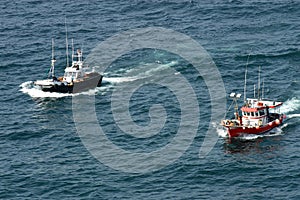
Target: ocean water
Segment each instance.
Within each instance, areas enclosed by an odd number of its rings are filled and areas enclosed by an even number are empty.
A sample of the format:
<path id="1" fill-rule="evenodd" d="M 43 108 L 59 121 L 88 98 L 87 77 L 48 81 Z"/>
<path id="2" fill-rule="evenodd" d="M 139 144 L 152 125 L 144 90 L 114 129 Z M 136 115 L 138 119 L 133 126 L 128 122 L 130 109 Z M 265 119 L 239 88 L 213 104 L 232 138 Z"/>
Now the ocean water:
<path id="1" fill-rule="evenodd" d="M 300 5 L 299 1 L 276 1 L 256 0 L 252 1 L 224 0 L 192 1 L 185 0 L 155 1 L 58 1 L 54 3 L 43 1 L 8 1 L 4 0 L 1 5 L 0 48 L 0 106 L 0 199 L 208 199 L 300 199 L 300 143 L 298 135 L 300 131 L 300 17 L 299 13 Z M 258 66 L 262 67 L 262 78 L 264 82 L 264 95 L 271 99 L 277 99 L 284 102 L 281 111 L 287 115 L 285 124 L 262 137 L 250 137 L 239 140 L 229 140 L 225 138 L 224 132 L 218 125 L 220 121 L 209 121 L 212 117 L 212 100 L 204 78 L 185 58 L 165 50 L 149 48 L 137 49 L 120 56 L 103 72 L 104 78 L 102 87 L 76 95 L 68 94 L 44 93 L 33 87 L 33 81 L 46 78 L 50 66 L 51 52 L 51 38 L 55 38 L 56 69 L 57 75 L 62 75 L 66 64 L 65 47 L 65 17 L 67 21 L 68 39 L 74 38 L 74 46 L 83 48 L 84 56 L 88 56 L 98 44 L 125 31 L 155 27 L 172 30 L 185 35 L 194 40 L 204 48 L 214 62 L 221 76 L 227 95 L 232 91 L 243 93 L 245 67 L 248 61 L 247 95 L 252 96 L 254 84 L 257 84 Z M 142 159 L 138 162 L 116 153 L 105 146 L 98 152 L 101 159 L 97 159 L 84 142 L 83 133 L 92 133 L 95 129 L 80 130 L 76 116 L 87 120 L 92 114 L 87 111 L 78 116 L 74 115 L 74 107 L 81 98 L 93 99 L 97 122 L 104 132 L 108 140 L 121 149 L 136 155 L 144 155 L 161 150 L 175 139 L 184 119 L 188 119 L 189 115 L 181 110 L 181 102 L 186 103 L 189 111 L 197 112 L 197 121 L 187 121 L 184 125 L 186 138 L 192 138 L 190 143 L 181 140 L 182 144 L 189 144 L 175 160 L 176 149 L 164 155 L 154 154 L 146 162 Z M 190 85 L 199 104 L 191 104 L 191 99 L 180 99 L 173 90 L 163 85 L 155 84 L 158 76 L 170 69 L 176 70 L 171 77 L 184 77 Z M 115 91 L 120 87 L 136 83 L 145 83 L 135 90 L 127 101 L 129 117 L 124 117 L 124 104 L 113 105 Z M 213 124 L 214 137 L 219 139 L 205 158 L 199 158 L 199 152 L 210 124 Z M 139 127 L 163 125 L 156 135 L 146 128 L 134 135 L 130 135 L 134 128 L 128 131 L 121 128 L 128 119 Z M 154 163 L 153 168 L 143 168 L 142 162 Z M 225 105 L 229 107 L 231 101 L 227 100 Z M 171 158 L 170 164 L 163 163 Z M 230 109 L 228 117 L 233 115 Z M 195 133 L 191 130 L 196 126 Z"/>

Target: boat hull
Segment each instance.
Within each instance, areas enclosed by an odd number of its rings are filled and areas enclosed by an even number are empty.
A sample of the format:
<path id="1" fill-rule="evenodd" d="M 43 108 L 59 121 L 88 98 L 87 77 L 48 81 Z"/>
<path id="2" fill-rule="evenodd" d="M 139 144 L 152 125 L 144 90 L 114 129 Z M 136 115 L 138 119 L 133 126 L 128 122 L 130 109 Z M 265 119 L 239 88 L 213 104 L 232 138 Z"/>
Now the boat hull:
<path id="1" fill-rule="evenodd" d="M 267 132 L 271 130 L 276 127 L 280 126 L 283 122 L 283 116 L 280 116 L 279 118 L 268 123 L 262 126 L 258 126 L 254 127 L 253 126 L 249 127 L 245 126 L 240 126 L 226 127 L 227 129 L 228 136 L 232 138 L 234 137 L 238 137 L 246 135 L 259 135 Z"/>
<path id="2" fill-rule="evenodd" d="M 44 85 L 38 85 L 41 87 L 42 91 L 47 92 L 67 93 L 77 93 L 85 91 L 101 86 L 103 76 L 97 73 L 92 73 L 86 78 L 82 81 L 76 82 L 71 83 L 73 84 L 68 84 L 60 83 L 62 84 Z"/>

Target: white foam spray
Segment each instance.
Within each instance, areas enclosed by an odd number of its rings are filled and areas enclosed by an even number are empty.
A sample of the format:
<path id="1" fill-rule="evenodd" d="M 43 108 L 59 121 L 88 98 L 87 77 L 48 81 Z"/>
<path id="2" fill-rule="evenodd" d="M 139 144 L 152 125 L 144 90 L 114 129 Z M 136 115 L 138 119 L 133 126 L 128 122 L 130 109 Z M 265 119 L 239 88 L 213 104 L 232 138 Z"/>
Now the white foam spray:
<path id="1" fill-rule="evenodd" d="M 34 86 L 33 81 L 29 81 L 22 83 L 20 86 L 21 89 L 19 90 L 21 91 L 26 94 L 27 94 L 33 98 L 59 98 L 71 96 L 80 95 L 89 95 L 102 94 L 110 87 L 98 87 L 94 89 L 90 89 L 90 90 L 79 93 L 74 94 L 66 93 L 49 92 L 45 92 L 38 88 L 39 87 Z"/>
<path id="2" fill-rule="evenodd" d="M 228 136 L 227 131 L 222 127 L 215 122 L 212 122 L 212 126 L 215 128 L 218 135 L 223 138 L 227 138 Z"/>
<path id="3" fill-rule="evenodd" d="M 280 109 L 282 113 L 288 114 L 288 113 L 296 111 L 300 109 L 300 100 L 295 97 L 291 98 L 293 99 L 290 99 L 283 103 L 282 107 Z"/>

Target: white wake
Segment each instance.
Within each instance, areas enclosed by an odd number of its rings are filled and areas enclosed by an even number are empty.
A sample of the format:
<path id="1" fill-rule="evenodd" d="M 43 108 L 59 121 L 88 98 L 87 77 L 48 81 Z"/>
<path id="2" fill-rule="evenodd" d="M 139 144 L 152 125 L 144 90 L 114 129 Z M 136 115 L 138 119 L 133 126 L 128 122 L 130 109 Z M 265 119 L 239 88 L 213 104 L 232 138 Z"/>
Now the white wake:
<path id="1" fill-rule="evenodd" d="M 294 98 L 288 100 L 284 102 L 280 109 L 281 112 L 286 114 L 296 111 L 300 109 L 300 100 L 295 97 L 292 97 Z"/>
<path id="2" fill-rule="evenodd" d="M 114 85 L 123 83 L 130 82 L 152 76 L 174 65 L 179 63 L 176 61 L 172 61 L 168 63 L 164 64 L 158 61 L 153 63 L 143 63 L 136 67 L 130 68 L 124 68 L 116 70 L 118 71 L 105 73 L 102 81 L 103 85 L 100 87 L 76 94 L 63 93 L 51 92 L 43 92 L 39 87 L 34 86 L 33 81 L 29 81 L 25 82 L 20 85 L 20 89 L 23 93 L 27 94 L 33 98 L 59 98 L 77 95 L 81 94 L 86 95 L 105 94 L 105 92 L 111 89 Z"/>
<path id="3" fill-rule="evenodd" d="M 98 87 L 94 89 L 90 89 L 90 90 L 75 94 L 69 93 L 65 93 L 49 92 L 45 92 L 43 91 L 39 88 L 35 86 L 34 87 L 33 81 L 29 81 L 22 83 L 20 86 L 20 91 L 26 94 L 27 94 L 33 98 L 59 98 L 71 96 L 80 95 L 94 95 L 103 92 L 108 87 Z"/>

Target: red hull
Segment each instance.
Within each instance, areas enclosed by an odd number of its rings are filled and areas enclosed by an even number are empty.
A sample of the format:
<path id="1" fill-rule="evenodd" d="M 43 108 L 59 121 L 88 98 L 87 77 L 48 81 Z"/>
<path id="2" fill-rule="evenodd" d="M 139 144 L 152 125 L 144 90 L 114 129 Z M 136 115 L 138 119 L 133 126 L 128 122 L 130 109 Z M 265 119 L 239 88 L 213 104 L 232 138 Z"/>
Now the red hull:
<path id="1" fill-rule="evenodd" d="M 271 130 L 276 127 L 282 124 L 283 122 L 283 117 L 280 117 L 280 118 L 268 123 L 268 124 L 262 126 L 252 127 L 234 126 L 236 127 L 227 127 L 226 126 L 229 137 L 238 137 L 243 135 L 252 134 L 258 135 L 266 132 Z"/>

